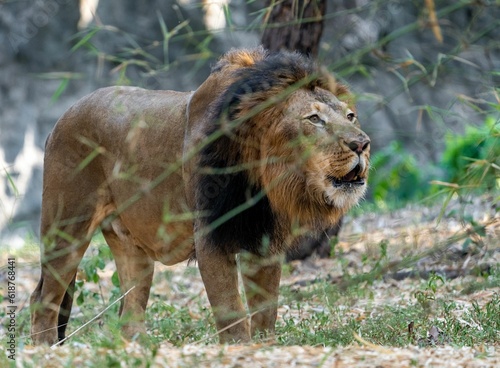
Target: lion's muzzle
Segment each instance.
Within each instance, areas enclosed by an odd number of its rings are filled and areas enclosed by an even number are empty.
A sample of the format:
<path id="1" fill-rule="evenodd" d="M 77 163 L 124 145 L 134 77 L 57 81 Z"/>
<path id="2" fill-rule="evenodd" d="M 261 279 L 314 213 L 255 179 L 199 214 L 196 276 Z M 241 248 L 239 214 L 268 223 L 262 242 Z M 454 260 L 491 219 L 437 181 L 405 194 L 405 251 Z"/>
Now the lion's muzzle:
<path id="1" fill-rule="evenodd" d="M 327 178 L 333 183 L 331 184 L 335 187 L 350 186 L 348 187 L 356 186 L 360 186 L 365 184 L 365 178 L 360 176 L 362 170 L 361 165 L 357 164 L 354 169 L 353 169 L 347 174 L 341 178 L 337 178 L 330 176 Z"/>

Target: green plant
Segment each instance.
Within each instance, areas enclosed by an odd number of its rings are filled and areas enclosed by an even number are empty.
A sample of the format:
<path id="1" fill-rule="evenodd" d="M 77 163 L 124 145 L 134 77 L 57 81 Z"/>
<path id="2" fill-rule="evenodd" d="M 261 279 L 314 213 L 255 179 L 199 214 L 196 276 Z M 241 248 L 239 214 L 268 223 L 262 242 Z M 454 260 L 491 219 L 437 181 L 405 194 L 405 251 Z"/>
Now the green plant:
<path id="1" fill-rule="evenodd" d="M 76 301 L 77 305 L 82 305 L 90 299 L 96 301 L 101 300 L 103 304 L 107 304 L 103 297 L 103 293 L 100 286 L 100 279 L 99 270 L 104 270 L 106 264 L 114 260 L 109 247 L 104 243 L 103 238 L 99 240 L 100 234 L 96 239 L 97 246 L 93 249 L 90 249 L 86 256 L 83 259 L 80 266 L 84 280 L 77 278 L 75 285 L 76 296 Z M 118 274 L 115 270 L 110 280 L 114 287 L 111 291 L 111 299 L 116 299 L 120 294 Z M 93 291 L 85 287 L 85 283 L 90 282 L 98 285 L 100 292 Z"/>
<path id="2" fill-rule="evenodd" d="M 473 188 L 480 188 L 488 190 L 494 189 L 495 187 L 500 188 L 499 177 L 500 179 L 500 120 L 496 120 L 492 117 L 488 117 L 485 121 L 484 125 L 479 127 L 467 126 L 464 134 L 448 134 L 445 139 L 446 148 L 443 153 L 440 165 L 445 171 L 445 181 Z"/>
<path id="3" fill-rule="evenodd" d="M 445 139 L 445 148 L 441 158 L 436 165 L 429 164 L 425 167 L 420 167 L 414 156 L 404 148 L 402 142 L 392 141 L 388 146 L 372 155 L 371 163 L 373 168 L 369 180 L 373 198 L 379 208 L 386 208 L 391 206 L 425 198 L 445 187 L 444 193 L 448 193 L 449 197 L 459 190 L 477 190 L 490 191 L 500 188 L 500 120 L 488 116 L 481 127 L 467 126 L 463 134 L 449 133 Z"/>
<path id="4" fill-rule="evenodd" d="M 426 171 L 419 167 L 414 156 L 404 149 L 403 144 L 397 141 L 392 141 L 388 146 L 372 155 L 371 163 L 373 168 L 369 181 L 374 201 L 380 206 L 384 208 L 389 204 L 423 198 L 428 192 L 430 186 L 428 183 L 429 176 L 432 169 Z"/>
<path id="5" fill-rule="evenodd" d="M 444 286 L 445 282 L 443 277 L 435 273 L 432 273 L 429 278 L 427 282 L 426 286 L 423 291 L 419 290 L 414 293 L 414 295 L 417 301 L 427 314 L 431 309 L 431 303 L 436 300 L 436 293 L 439 286 Z"/>

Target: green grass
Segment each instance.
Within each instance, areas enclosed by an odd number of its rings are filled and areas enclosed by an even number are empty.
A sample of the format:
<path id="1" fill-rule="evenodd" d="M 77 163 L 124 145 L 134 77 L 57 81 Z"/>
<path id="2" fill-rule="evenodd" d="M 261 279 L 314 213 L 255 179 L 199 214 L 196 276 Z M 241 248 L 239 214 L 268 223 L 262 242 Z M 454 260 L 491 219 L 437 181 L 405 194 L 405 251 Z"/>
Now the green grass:
<path id="1" fill-rule="evenodd" d="M 495 268 L 491 273 L 464 284 L 455 282 L 450 286 L 446 280 L 412 281 L 410 297 L 402 299 L 395 306 L 392 300 L 386 303 L 375 302 L 373 289 L 381 286 L 364 281 L 351 284 L 344 290 L 327 280 L 322 280 L 298 290 L 290 287 L 281 287 L 280 305 L 286 305 L 288 310 L 277 323 L 277 344 L 282 345 L 314 345 L 329 346 L 348 345 L 356 342 L 354 333 L 366 340 L 379 345 L 402 347 L 412 344 L 430 346 L 426 341 L 427 333 L 433 325 L 442 331 L 443 343 L 455 346 L 475 346 L 481 344 L 494 344 L 500 337 L 500 296 L 496 293 L 483 307 L 473 302 L 466 305 L 455 302 L 457 295 L 464 296 L 468 293 L 500 285 L 500 272 Z M 165 341 L 179 347 L 189 343 L 195 343 L 203 340 L 203 344 L 212 344 L 217 342 L 212 316 L 205 300 L 194 294 L 190 305 L 178 306 L 159 296 L 152 297 L 152 304 L 148 307 L 146 319 L 153 346 Z M 72 340 L 89 345 L 113 348 L 123 343 L 119 332 L 118 303 L 106 312 L 101 321 L 89 325 L 85 331 L 75 336 Z M 101 297 L 87 298 L 85 305 L 80 306 L 82 314 L 71 319 L 70 330 L 85 323 L 104 308 Z M 25 309 L 19 316 L 19 320 L 27 322 L 28 315 Z M 362 315 L 352 315 L 351 308 L 362 308 Z M 408 326 L 412 321 L 414 325 L 413 333 L 409 335 Z M 194 272 L 188 267 L 185 273 L 187 277 Z M 23 323 L 23 334 L 27 333 L 27 323 Z M 172 275 L 167 272 L 166 278 L 171 279 Z M 180 290 L 188 296 L 189 290 Z"/>
<path id="2" fill-rule="evenodd" d="M 277 331 L 279 344 L 320 345 L 329 346 L 348 345 L 356 342 L 354 334 L 361 336 L 366 340 L 378 345 L 402 347 L 412 344 L 423 346 L 433 345 L 427 341 L 427 333 L 433 325 L 441 331 L 442 343 L 454 346 L 475 346 L 483 344 L 497 344 L 500 338 L 500 295 L 495 292 L 488 302 L 481 306 L 474 300 L 466 304 L 456 302 L 457 296 L 461 299 L 468 293 L 500 286 L 500 273 L 498 267 L 472 281 L 462 282 L 456 280 L 451 283 L 437 276 L 425 281 L 412 281 L 411 297 L 402 299 L 395 305 L 390 301 L 386 303 L 375 302 L 372 290 L 378 286 L 366 282 L 354 284 L 342 291 L 335 285 L 325 281 L 309 286 L 311 290 L 301 291 L 282 290 L 283 299 L 282 303 L 292 306 L 298 316 L 307 315 L 303 318 L 295 318 L 285 316 Z M 360 306 L 364 312 L 362 316 L 353 316 L 349 312 L 349 306 L 356 307 Z M 307 306 L 314 313 L 306 313 L 303 306 Z M 410 335 L 408 329 L 411 321 L 414 326 Z"/>
<path id="3" fill-rule="evenodd" d="M 468 347 L 497 346 L 500 339 L 500 294 L 500 267 L 494 266 L 466 277 L 449 280 L 433 274 L 428 280 L 409 279 L 397 282 L 383 279 L 384 273 L 378 272 L 391 262 L 393 256 L 381 243 L 379 255 L 373 256 L 359 255 L 364 271 L 350 265 L 349 256 L 338 249 L 330 266 L 343 272 L 341 280 L 322 276 L 310 282 L 280 287 L 280 310 L 276 333 L 276 345 L 281 346 L 303 345 L 337 347 L 363 344 L 358 337 L 366 342 L 387 347 L 399 347 L 418 346 L 432 349 L 436 346 Z M 163 290 L 162 286 L 153 287 L 146 315 L 146 324 L 150 337 L 145 354 L 140 358 L 123 352 L 129 344 L 122 339 L 120 332 L 121 322 L 118 317 L 118 304 L 114 305 L 100 317 L 70 339 L 67 344 L 71 347 L 67 365 L 71 366 L 78 362 L 78 345 L 83 344 L 96 352 L 85 365 L 90 367 L 111 366 L 147 366 L 153 363 L 160 346 L 166 344 L 182 349 L 186 344 L 213 345 L 218 341 L 210 308 L 204 294 L 191 287 L 194 282 L 200 282 L 197 267 L 187 267 L 156 273 L 154 285 L 168 285 L 169 290 Z M 81 276 L 88 280 L 78 284 L 75 303 L 81 298 L 78 312 L 71 317 L 68 334 L 89 321 L 120 296 L 119 287 L 110 275 L 108 264 L 113 261 L 99 235 L 82 263 Z M 23 307 L 17 315 L 18 350 L 29 343 L 29 312 L 26 298 Z M 294 265 L 283 265 L 285 279 L 294 277 Z M 429 339 L 429 332 L 434 327 L 440 331 L 437 340 Z M 195 366 L 204 359 L 203 354 L 190 358 Z M 0 353 L 0 366 L 9 366 L 10 362 Z M 0 318 L 5 316 L 5 309 L 1 309 Z M 19 262 L 18 267 L 32 267 Z M 5 339 L 1 336 L 0 342 L 4 347 Z M 477 298 L 481 293 L 488 296 Z M 103 270 L 108 270 L 106 277 Z"/>

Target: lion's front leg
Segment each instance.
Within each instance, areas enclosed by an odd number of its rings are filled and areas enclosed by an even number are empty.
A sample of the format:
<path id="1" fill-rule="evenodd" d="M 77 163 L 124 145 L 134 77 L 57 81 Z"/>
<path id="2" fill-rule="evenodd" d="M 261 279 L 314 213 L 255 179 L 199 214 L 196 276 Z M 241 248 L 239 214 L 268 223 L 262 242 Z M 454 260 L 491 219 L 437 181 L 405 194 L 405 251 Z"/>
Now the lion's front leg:
<path id="1" fill-rule="evenodd" d="M 241 263 L 242 275 L 249 309 L 252 314 L 251 325 L 251 332 L 252 336 L 263 337 L 265 336 L 270 337 L 274 336 L 276 317 L 277 319 L 277 311 L 279 291 L 279 286 L 281 274 L 281 259 L 264 258 L 248 254 L 243 254 L 241 258 Z"/>
<path id="2" fill-rule="evenodd" d="M 225 254 L 209 249 L 201 244 L 197 244 L 196 251 L 196 255 L 200 271 L 211 306 L 215 317 L 216 325 L 221 343 L 246 342 L 250 340 L 250 329 L 246 311 L 241 299 L 238 288 L 238 278 L 236 258 L 234 254 Z"/>

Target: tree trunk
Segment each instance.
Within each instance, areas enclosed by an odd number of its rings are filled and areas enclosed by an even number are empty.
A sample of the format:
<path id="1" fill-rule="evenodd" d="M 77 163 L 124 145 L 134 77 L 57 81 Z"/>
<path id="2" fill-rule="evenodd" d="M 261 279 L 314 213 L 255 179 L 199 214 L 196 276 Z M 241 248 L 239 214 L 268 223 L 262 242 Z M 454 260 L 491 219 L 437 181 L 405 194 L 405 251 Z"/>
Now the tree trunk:
<path id="1" fill-rule="evenodd" d="M 269 11 L 264 32 L 262 38 L 262 44 L 271 51 L 278 51 L 284 49 L 291 50 L 295 50 L 314 57 L 318 55 L 319 43 L 323 30 L 323 19 L 326 9 L 326 0 L 286 0 L 282 1 L 268 0 Z"/>
<path id="2" fill-rule="evenodd" d="M 320 39 L 323 31 L 323 17 L 326 11 L 326 0 L 285 0 L 277 2 L 273 0 L 268 0 L 269 12 L 266 21 L 266 26 L 262 38 L 262 45 L 271 51 L 287 50 L 298 51 L 313 58 L 318 56 Z M 287 254 L 287 261 L 304 259 L 310 256 L 315 252 L 322 258 L 330 257 L 331 242 L 338 234 L 341 227 L 341 219 L 337 224 L 317 236 L 307 235 L 297 241 L 297 246 Z"/>

